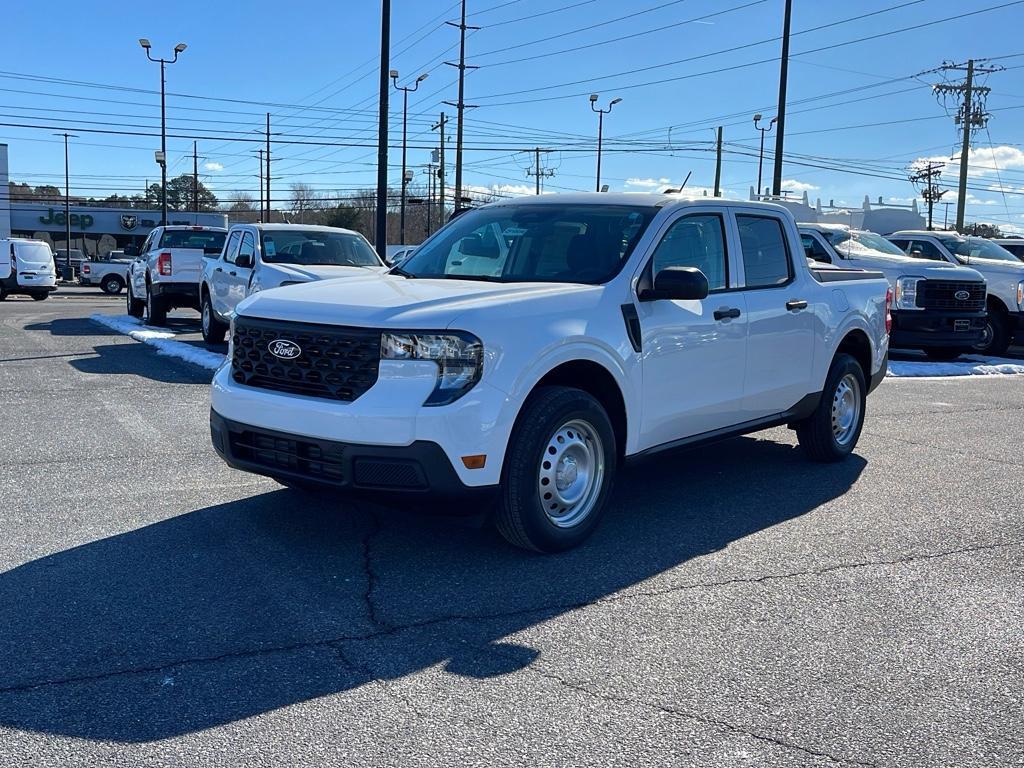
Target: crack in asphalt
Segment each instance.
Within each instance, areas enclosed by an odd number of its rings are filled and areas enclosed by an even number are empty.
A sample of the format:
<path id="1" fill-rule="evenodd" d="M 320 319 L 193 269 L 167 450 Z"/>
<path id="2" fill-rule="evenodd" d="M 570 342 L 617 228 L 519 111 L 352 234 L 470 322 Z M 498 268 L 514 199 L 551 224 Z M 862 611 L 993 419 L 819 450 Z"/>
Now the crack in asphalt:
<path id="1" fill-rule="evenodd" d="M 646 708 L 743 736 L 778 747 L 798 751 L 804 754 L 825 759 L 839 764 L 862 766 L 869 768 L 877 768 L 877 763 L 841 757 L 776 737 L 757 732 L 723 720 L 662 704 L 637 699 L 627 696 L 590 690 L 585 684 L 571 681 L 551 671 L 541 669 L 534 665 L 523 669 L 537 676 L 553 681 L 560 685 L 604 702 Z"/>
<path id="2" fill-rule="evenodd" d="M 401 624 L 391 624 L 379 618 L 372 598 L 380 577 L 367 567 L 368 587 L 364 594 L 371 617 L 378 629 L 373 632 L 302 641 L 254 649 L 243 649 L 210 656 L 174 660 L 151 665 L 120 669 L 50 680 L 41 680 L 0 687 L 0 695 L 30 691 L 41 688 L 101 681 L 117 677 L 149 674 L 189 665 L 212 664 L 227 660 L 249 658 L 270 654 L 281 654 L 322 647 L 335 647 L 340 643 L 375 640 L 409 630 L 421 629 L 451 622 L 493 621 L 524 616 L 564 613 L 586 607 L 666 595 L 671 593 L 745 584 L 757 584 L 813 576 L 821 576 L 836 572 L 871 567 L 893 566 L 1024 545 L 1024 538 L 930 553 L 924 553 L 888 560 L 860 561 L 804 571 L 676 585 L 656 590 L 627 592 L 595 600 L 579 601 L 483 614 L 448 615 Z M 364 540 L 364 557 L 369 554 L 371 541 L 380 531 L 378 526 Z"/>
<path id="3" fill-rule="evenodd" d="M 363 570 L 366 581 L 366 588 L 363 598 L 366 606 L 368 618 L 372 625 L 381 630 L 387 630 L 391 628 L 390 624 L 379 617 L 374 598 L 374 593 L 380 580 L 374 568 L 373 548 L 373 541 L 383 530 L 379 517 L 374 511 L 364 511 L 358 504 L 353 504 L 354 508 L 369 518 L 371 523 L 362 541 Z"/>
<path id="4" fill-rule="evenodd" d="M 946 452 L 967 458 L 995 463 L 1018 468 L 1024 467 L 1024 463 L 958 450 L 947 445 L 936 444 L 899 437 L 886 433 L 878 433 L 862 430 L 862 434 L 878 438 L 891 440 L 895 442 L 933 449 Z"/>

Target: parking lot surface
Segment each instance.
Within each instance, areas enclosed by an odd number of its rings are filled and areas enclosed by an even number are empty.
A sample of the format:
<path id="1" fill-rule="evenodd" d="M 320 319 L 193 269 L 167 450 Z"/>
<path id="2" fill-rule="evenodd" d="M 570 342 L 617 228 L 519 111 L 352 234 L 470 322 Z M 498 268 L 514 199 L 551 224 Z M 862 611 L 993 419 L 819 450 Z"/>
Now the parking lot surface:
<path id="1" fill-rule="evenodd" d="M 43 303 L 10 299 L 0 309 L 0 481 L 4 523 L 0 549 L 0 762 L 4 765 L 244 766 L 375 765 L 1011 766 L 1024 764 L 1024 489 L 1021 484 L 1024 377 L 888 380 L 875 392 L 857 453 L 840 466 L 807 463 L 784 427 L 639 464 L 620 475 L 611 512 L 592 539 L 562 556 L 539 556 L 512 549 L 488 528 L 408 509 L 308 495 L 226 468 L 208 444 L 208 371 L 157 352 L 88 319 L 93 312 L 124 314 L 123 298 L 67 290 Z M 171 326 L 195 330 L 195 313 L 179 312 Z"/>

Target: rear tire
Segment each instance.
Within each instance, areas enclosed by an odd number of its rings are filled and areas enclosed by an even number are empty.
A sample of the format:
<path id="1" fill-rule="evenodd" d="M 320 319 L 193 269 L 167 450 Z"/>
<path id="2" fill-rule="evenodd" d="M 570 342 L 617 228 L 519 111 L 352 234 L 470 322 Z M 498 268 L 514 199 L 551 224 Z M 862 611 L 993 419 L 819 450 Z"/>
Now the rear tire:
<path id="1" fill-rule="evenodd" d="M 108 295 L 116 295 L 120 293 L 124 286 L 124 284 L 120 277 L 116 276 L 108 276 L 101 284 L 101 290 Z"/>
<path id="2" fill-rule="evenodd" d="M 127 312 L 130 316 L 137 318 L 143 318 L 145 307 L 145 303 L 136 299 L 135 298 L 132 289 L 131 284 L 129 283 L 126 296 Z"/>
<path id="3" fill-rule="evenodd" d="M 527 400 L 512 432 L 502 473 L 501 494 L 495 517 L 496 526 L 504 538 L 516 546 L 541 552 L 556 552 L 574 547 L 586 539 L 598 525 L 611 493 L 617 458 L 614 431 L 605 409 L 595 398 L 582 390 L 560 386 L 538 388 Z"/>
<path id="4" fill-rule="evenodd" d="M 955 360 L 968 351 L 960 348 L 955 348 L 937 347 L 935 348 L 929 348 L 922 350 L 929 360 L 946 362 Z"/>
<path id="5" fill-rule="evenodd" d="M 990 309 L 988 313 L 985 339 L 973 348 L 976 353 L 986 355 L 1000 356 L 1005 354 L 1010 344 L 1010 336 L 1007 319 L 1004 313 L 997 309 Z"/>
<path id="6" fill-rule="evenodd" d="M 856 447 L 865 419 L 867 389 L 864 371 L 852 356 L 841 353 L 836 355 L 828 374 L 820 402 L 811 416 L 795 425 L 799 444 L 809 459 L 818 462 L 837 462 L 847 457 Z"/>
<path id="7" fill-rule="evenodd" d="M 152 294 L 151 286 L 147 283 L 145 309 L 143 319 L 143 324 L 162 328 L 166 323 L 167 307 L 166 300 L 161 296 Z"/>
<path id="8" fill-rule="evenodd" d="M 34 294 L 31 294 L 31 298 L 35 301 L 41 301 L 45 300 L 49 297 L 49 293 L 38 293 Z"/>
<path id="9" fill-rule="evenodd" d="M 201 323 L 203 339 L 208 344 L 219 344 L 223 343 L 228 327 L 223 323 L 219 321 L 213 311 L 209 293 L 204 291 L 201 304 Z"/>

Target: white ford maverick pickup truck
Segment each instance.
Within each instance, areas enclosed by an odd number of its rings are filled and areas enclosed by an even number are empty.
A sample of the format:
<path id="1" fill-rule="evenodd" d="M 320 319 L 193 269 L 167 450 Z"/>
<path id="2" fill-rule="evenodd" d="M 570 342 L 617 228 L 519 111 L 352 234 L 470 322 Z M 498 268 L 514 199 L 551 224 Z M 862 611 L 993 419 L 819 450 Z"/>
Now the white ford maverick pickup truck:
<path id="1" fill-rule="evenodd" d="M 509 200 L 470 211 L 442 228 L 389 274 L 310 283 L 260 292 L 240 303 L 232 320 L 229 355 L 212 384 L 212 445 L 229 465 L 295 486 L 403 494 L 482 495 L 501 533 L 515 545 L 554 552 L 580 543 L 596 526 L 609 498 L 615 470 L 625 460 L 782 424 L 792 426 L 810 459 L 836 462 L 853 451 L 862 429 L 867 395 L 886 374 L 890 291 L 882 273 L 812 266 L 806 259 L 792 214 L 776 205 L 668 195 L 573 194 Z"/>

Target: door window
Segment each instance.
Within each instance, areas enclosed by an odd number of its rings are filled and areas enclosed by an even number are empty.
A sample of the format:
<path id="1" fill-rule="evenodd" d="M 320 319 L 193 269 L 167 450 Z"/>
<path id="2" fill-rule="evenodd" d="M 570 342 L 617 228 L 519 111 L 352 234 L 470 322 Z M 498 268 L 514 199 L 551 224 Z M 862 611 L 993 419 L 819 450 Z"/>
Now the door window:
<path id="1" fill-rule="evenodd" d="M 806 256 L 811 259 L 819 262 L 832 263 L 831 256 L 817 238 L 807 233 L 801 233 L 801 240 Z"/>
<path id="2" fill-rule="evenodd" d="M 769 216 L 737 215 L 736 219 L 740 235 L 740 241 L 745 274 L 745 284 L 747 288 L 775 287 L 787 284 L 793 276 L 784 230 L 780 219 Z"/>
<path id="3" fill-rule="evenodd" d="M 652 257 L 653 276 L 666 267 L 693 267 L 701 270 L 707 279 L 710 291 L 723 290 L 728 287 L 728 271 L 723 219 L 717 214 L 697 214 L 684 217 L 673 224 L 658 245 Z"/>
<path id="4" fill-rule="evenodd" d="M 939 249 L 936 245 L 926 240 L 915 240 L 910 243 L 909 252 L 910 257 L 929 260 L 945 261 L 945 258 Z"/>
<path id="5" fill-rule="evenodd" d="M 229 263 L 234 264 L 238 249 L 240 237 L 240 233 L 237 231 L 231 233 L 224 250 L 224 260 Z"/>
<path id="6" fill-rule="evenodd" d="M 254 252 L 255 254 L 254 238 L 250 232 L 246 231 L 243 235 L 241 240 L 241 244 L 238 251 L 238 256 L 247 255 L 250 259 L 250 265 L 254 264 Z"/>

